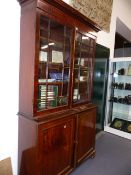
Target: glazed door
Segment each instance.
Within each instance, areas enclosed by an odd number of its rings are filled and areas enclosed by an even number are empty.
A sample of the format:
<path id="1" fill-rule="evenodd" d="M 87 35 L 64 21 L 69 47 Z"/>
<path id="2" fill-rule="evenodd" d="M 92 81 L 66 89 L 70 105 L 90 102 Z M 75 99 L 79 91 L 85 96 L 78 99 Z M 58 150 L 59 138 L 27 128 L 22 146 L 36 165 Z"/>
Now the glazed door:
<path id="1" fill-rule="evenodd" d="M 71 47 L 72 37 L 72 29 L 65 25 L 61 24 L 61 23 L 54 20 L 45 16 L 41 15 L 40 18 L 40 34 L 39 39 L 40 37 L 39 46 L 39 62 L 37 86 L 38 88 L 36 107 L 37 105 L 37 111 L 57 110 L 65 107 L 67 108 L 69 104 L 69 96 L 70 90 L 69 92 L 70 78 L 71 56 L 71 51 L 72 45 Z"/>
<path id="2" fill-rule="evenodd" d="M 73 105 L 75 105 L 87 103 L 91 101 L 92 83 L 92 79 L 93 63 L 95 44 L 95 38 L 91 38 L 87 33 L 86 35 L 79 32 L 76 32 L 75 45 L 75 51 L 74 58 L 75 56 L 74 65 L 74 70 L 73 89 Z"/>
<path id="3" fill-rule="evenodd" d="M 63 121 L 52 124 L 52 126 L 48 128 L 48 126 L 44 128 L 41 125 L 40 132 L 40 139 L 41 145 L 40 143 L 41 148 L 40 151 L 41 149 L 42 161 L 42 175 L 58 175 L 63 174 L 68 171 L 72 168 L 72 160 L 73 154 L 72 156 L 73 147 L 74 129 L 74 120 L 72 119 L 65 121 Z"/>
<path id="4" fill-rule="evenodd" d="M 97 59 L 95 60 L 94 75 L 94 80 L 93 85 L 94 83 L 93 94 L 93 98 L 92 100 L 93 104 L 97 105 L 98 106 L 97 115 L 96 125 L 97 131 L 105 129 L 104 128 L 105 111 L 106 97 L 107 86 L 108 72 L 108 59 L 104 59 L 100 58 L 102 59 Z"/>
<path id="5" fill-rule="evenodd" d="M 94 68 L 93 88 L 93 94 L 92 103 L 96 105 L 98 107 L 96 121 L 96 132 L 99 132 L 100 130 L 104 130 L 105 111 L 106 102 L 107 86 L 108 76 L 109 62 L 109 58 L 110 52 L 109 48 L 103 46 L 98 44 L 96 44 L 96 50 Z"/>
<path id="6" fill-rule="evenodd" d="M 78 115 L 78 132 L 77 141 L 78 139 L 77 151 L 76 162 L 78 163 L 86 157 L 94 150 L 95 144 L 95 130 L 96 114 L 96 107 L 95 109 L 91 109 L 88 111 L 83 112 Z"/>

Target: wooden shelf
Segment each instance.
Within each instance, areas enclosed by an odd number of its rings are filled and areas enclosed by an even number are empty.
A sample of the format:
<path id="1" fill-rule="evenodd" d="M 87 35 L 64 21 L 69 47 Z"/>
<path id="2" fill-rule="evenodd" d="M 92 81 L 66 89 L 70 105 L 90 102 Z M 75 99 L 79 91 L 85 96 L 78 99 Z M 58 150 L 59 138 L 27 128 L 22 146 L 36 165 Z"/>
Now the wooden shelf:
<path id="1" fill-rule="evenodd" d="M 58 66 L 62 68 L 70 68 L 70 66 L 68 64 L 62 63 L 51 62 L 39 61 L 40 64 L 44 64 L 47 65 L 48 63 L 48 66 Z"/>
<path id="2" fill-rule="evenodd" d="M 55 82 L 38 82 L 39 85 L 55 85 L 68 84 L 70 82 L 68 81 L 57 81 Z"/>

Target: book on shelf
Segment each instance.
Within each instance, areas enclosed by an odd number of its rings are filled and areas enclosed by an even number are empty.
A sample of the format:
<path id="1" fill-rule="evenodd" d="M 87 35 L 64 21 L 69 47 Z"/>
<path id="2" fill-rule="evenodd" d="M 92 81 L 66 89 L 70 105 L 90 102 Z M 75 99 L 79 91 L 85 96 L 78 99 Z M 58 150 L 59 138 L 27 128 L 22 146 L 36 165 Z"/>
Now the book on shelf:
<path id="1" fill-rule="evenodd" d="M 38 109 L 46 108 L 44 109 L 49 108 L 56 107 L 57 105 L 58 88 L 58 86 L 48 85 L 49 86 L 43 85 L 39 85 L 38 101 Z"/>

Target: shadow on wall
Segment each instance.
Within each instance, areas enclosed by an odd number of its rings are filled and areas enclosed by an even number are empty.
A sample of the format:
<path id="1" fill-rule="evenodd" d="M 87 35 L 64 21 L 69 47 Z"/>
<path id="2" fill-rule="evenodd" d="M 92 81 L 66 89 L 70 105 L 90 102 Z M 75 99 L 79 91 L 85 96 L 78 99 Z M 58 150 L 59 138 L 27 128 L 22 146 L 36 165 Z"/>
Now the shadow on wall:
<path id="1" fill-rule="evenodd" d="M 130 57 L 131 55 L 131 30 L 118 18 L 117 17 L 116 23 L 116 27 L 115 42 L 114 53 L 114 57 Z"/>

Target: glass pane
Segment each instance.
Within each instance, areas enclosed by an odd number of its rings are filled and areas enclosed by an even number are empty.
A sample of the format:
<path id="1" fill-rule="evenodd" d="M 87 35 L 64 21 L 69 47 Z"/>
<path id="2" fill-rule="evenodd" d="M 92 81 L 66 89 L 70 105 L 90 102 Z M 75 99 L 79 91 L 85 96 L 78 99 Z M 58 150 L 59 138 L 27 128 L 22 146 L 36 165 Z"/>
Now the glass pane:
<path id="1" fill-rule="evenodd" d="M 80 86 L 79 86 L 80 100 L 84 101 L 82 100 L 87 100 L 88 99 L 88 95 L 89 81 L 89 71 L 87 67 L 81 67 L 80 70 Z"/>
<path id="2" fill-rule="evenodd" d="M 40 83 L 38 92 L 39 90 L 38 97 L 38 110 L 54 108 L 65 105 L 68 105 L 69 89 L 70 73 L 71 53 L 72 33 L 72 29 L 68 28 L 68 27 L 63 25 L 56 21 L 50 20 L 49 18 L 45 17 L 42 16 L 40 22 L 40 42 L 39 63 L 39 70 L 38 83 Z M 43 91 L 44 88 L 44 92 Z"/>
<path id="3" fill-rule="evenodd" d="M 79 63 L 80 64 L 81 50 L 81 45 L 82 35 L 79 33 L 77 33 L 76 37 L 76 41 L 75 54 L 75 67 L 78 67 Z"/>
<path id="4" fill-rule="evenodd" d="M 63 54 L 64 48 L 64 26 L 60 24 L 55 21 L 50 21 L 50 26 L 49 43 L 49 63 L 48 68 L 49 66 L 48 73 L 48 82 L 53 81 L 57 81 L 61 82 L 63 79 L 63 62 L 64 52 Z"/>
<path id="5" fill-rule="evenodd" d="M 47 81 L 50 82 L 62 82 L 63 80 L 63 76 L 62 71 L 63 67 L 62 69 L 62 64 L 57 64 L 53 63 L 55 64 L 52 63 L 50 64 L 48 64 L 48 77 Z"/>
<path id="6" fill-rule="evenodd" d="M 93 52 L 94 48 L 90 48 L 89 53 L 89 58 L 92 58 L 93 56 Z"/>
<path id="7" fill-rule="evenodd" d="M 91 80 L 90 82 L 91 76 L 91 72 L 92 62 L 93 50 L 90 44 L 91 43 L 91 39 L 88 36 L 77 33 L 76 38 L 75 58 L 74 73 L 74 91 L 73 100 L 75 103 L 79 103 L 83 102 L 90 101 L 90 93 L 89 93 L 91 90 Z"/>
<path id="8" fill-rule="evenodd" d="M 49 45 L 50 53 L 52 54 L 50 60 L 49 60 L 50 62 L 59 63 L 63 63 L 63 55 L 64 57 L 63 53 L 64 47 L 63 49 L 64 45 L 64 26 L 60 24 L 55 21 L 50 21 L 50 30 L 49 41 Z"/>
<path id="9" fill-rule="evenodd" d="M 39 57 L 39 61 L 42 61 L 47 62 L 47 56 L 48 42 L 48 30 L 49 22 L 48 18 L 44 17 L 41 17 L 40 24 L 40 50 Z"/>
<path id="10" fill-rule="evenodd" d="M 39 77 L 38 81 L 39 83 L 46 82 L 47 67 L 48 53 L 48 33 L 49 19 L 45 17 L 41 17 L 40 20 L 40 45 L 39 60 L 39 66 L 38 79 Z"/>
<path id="11" fill-rule="evenodd" d="M 40 19 L 40 36 L 46 38 L 48 38 L 48 31 L 49 23 L 49 19 L 47 17 L 43 16 L 41 16 Z"/>
<path id="12" fill-rule="evenodd" d="M 94 47 L 95 44 L 95 40 L 91 39 L 90 43 L 91 47 Z"/>
<path id="13" fill-rule="evenodd" d="M 71 49 L 70 45 L 71 47 L 71 39 L 67 37 L 65 39 L 65 43 L 64 50 L 65 48 L 64 52 L 65 56 L 64 54 L 64 62 L 65 66 L 69 66 L 71 62 L 70 57 Z"/>
<path id="14" fill-rule="evenodd" d="M 38 76 L 39 80 L 38 78 L 39 83 L 46 82 L 46 66 L 47 68 L 46 63 L 44 63 L 40 62 L 39 65 L 39 70 L 38 74 L 39 78 Z"/>
<path id="15" fill-rule="evenodd" d="M 91 39 L 87 36 L 83 35 L 82 38 L 82 43 L 86 45 L 86 46 L 90 46 L 91 44 Z"/>

